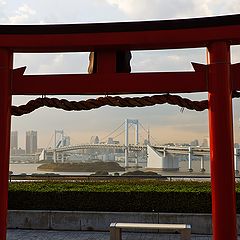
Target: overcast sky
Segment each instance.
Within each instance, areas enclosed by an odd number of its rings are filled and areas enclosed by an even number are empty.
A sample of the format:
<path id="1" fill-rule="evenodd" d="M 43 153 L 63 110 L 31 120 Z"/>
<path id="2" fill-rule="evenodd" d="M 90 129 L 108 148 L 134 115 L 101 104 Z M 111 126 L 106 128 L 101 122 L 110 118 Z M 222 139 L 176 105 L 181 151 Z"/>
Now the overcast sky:
<path id="1" fill-rule="evenodd" d="M 44 147 L 48 146 L 55 129 L 64 129 L 65 133 L 71 137 L 73 143 L 89 142 L 91 135 L 97 135 L 101 139 L 122 124 L 125 118 L 138 119 L 145 128 L 150 128 L 151 135 L 158 143 L 173 142 L 189 142 L 195 139 L 201 141 L 208 136 L 208 118 L 206 110 L 200 113 L 187 110 L 181 113 L 180 108 L 168 105 L 161 105 L 153 107 L 124 109 L 109 107 L 103 107 L 96 110 L 77 112 L 66 112 L 59 110 L 44 108 L 22 117 L 12 117 L 12 130 L 18 130 L 20 147 L 25 148 L 25 131 L 30 130 L 38 130 L 39 146 Z M 65 1 L 61 0 L 0 0 L 0 24 L 46 24 L 100 22 L 133 21 L 185 18 L 231 14 L 240 13 L 240 0 L 168 0 L 69 0 Z M 133 52 L 133 58 L 131 62 L 133 72 L 150 71 L 171 71 L 192 70 L 190 62 L 206 63 L 205 56 L 206 49 L 181 49 L 179 50 L 149 51 Z M 14 67 L 27 66 L 26 74 L 63 73 L 85 73 L 87 68 L 88 53 L 60 53 L 56 54 L 16 54 L 14 58 Z M 240 133 L 238 121 L 240 104 L 234 102 L 235 135 L 236 141 L 240 142 Z M 38 96 L 14 96 L 13 105 L 25 104 L 29 99 L 33 99 Z M 232 50 L 232 62 L 240 62 L 240 50 L 235 46 Z M 193 99 L 206 99 L 208 94 L 190 94 L 184 95 Z M 87 98 L 83 96 L 57 96 L 61 98 L 80 100 Z M 146 139 L 146 132 L 140 127 L 140 140 Z M 120 135 L 122 128 L 113 135 Z M 123 140 L 123 135 L 116 140 Z"/>

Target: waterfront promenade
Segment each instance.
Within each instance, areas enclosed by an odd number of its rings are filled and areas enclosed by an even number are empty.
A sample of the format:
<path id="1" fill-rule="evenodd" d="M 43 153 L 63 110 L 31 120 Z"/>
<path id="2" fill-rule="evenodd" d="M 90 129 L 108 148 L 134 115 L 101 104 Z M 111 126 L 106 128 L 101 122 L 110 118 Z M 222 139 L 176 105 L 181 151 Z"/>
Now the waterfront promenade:
<path id="1" fill-rule="evenodd" d="M 104 232 L 82 231 L 60 231 L 38 230 L 26 230 L 12 229 L 8 229 L 7 240 L 109 240 L 109 236 L 110 236 L 109 232 Z M 123 240 L 176 240 L 180 239 L 180 234 L 149 233 L 127 232 L 123 232 L 122 239 Z M 191 240 L 211 240 L 213 236 L 209 235 L 196 235 L 192 234 Z M 240 240 L 240 236 L 237 238 Z"/>

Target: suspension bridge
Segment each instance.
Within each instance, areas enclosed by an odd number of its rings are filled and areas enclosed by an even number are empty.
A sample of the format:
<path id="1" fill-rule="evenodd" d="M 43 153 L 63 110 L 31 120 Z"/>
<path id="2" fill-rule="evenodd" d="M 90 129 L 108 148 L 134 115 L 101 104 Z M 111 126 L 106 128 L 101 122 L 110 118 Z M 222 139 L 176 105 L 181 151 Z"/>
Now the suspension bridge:
<path id="1" fill-rule="evenodd" d="M 86 144 L 70 144 L 70 137 L 65 135 L 63 130 L 55 130 L 53 147 L 44 149 L 39 157 L 39 161 L 45 160 L 49 160 L 57 163 L 86 161 L 85 162 L 100 160 L 105 161 L 114 161 L 118 162 L 126 168 L 133 167 L 146 167 L 155 170 L 179 170 L 179 161 L 183 160 L 183 159 L 188 161 L 188 171 L 192 172 L 192 160 L 200 160 L 200 171 L 205 172 L 204 162 L 209 158 L 209 148 L 196 146 L 172 146 L 160 145 L 150 134 L 149 129 L 146 129 L 140 121 L 136 119 L 126 119 L 121 124 L 108 134 L 102 138 L 95 136 L 90 140 L 93 142 Z M 235 170 L 238 174 L 238 162 L 240 155 L 240 149 L 235 149 L 234 157 L 235 161 Z M 120 144 L 119 138 L 124 138 L 124 143 Z"/>
<path id="2" fill-rule="evenodd" d="M 53 160 L 53 162 L 63 162 L 67 160 L 72 159 L 78 155 L 79 159 L 92 160 L 98 159 L 99 160 L 115 160 L 115 157 L 125 162 L 124 166 L 127 167 L 129 166 L 129 162 L 134 162 L 138 167 L 139 163 L 139 159 L 142 162 L 146 162 L 147 154 L 146 155 L 147 144 L 150 144 L 150 139 L 156 143 L 156 140 L 150 136 L 149 132 L 138 120 L 134 119 L 127 119 L 118 126 L 118 127 L 105 136 L 99 139 L 98 136 L 92 137 L 90 144 L 70 144 L 70 140 L 67 140 L 68 137 L 64 135 L 64 130 L 55 130 L 54 139 L 53 148 L 48 148 L 44 149 L 40 156 L 39 160 Z M 124 135 L 125 143 L 121 145 L 119 139 Z M 146 138 L 143 136 L 146 135 Z"/>

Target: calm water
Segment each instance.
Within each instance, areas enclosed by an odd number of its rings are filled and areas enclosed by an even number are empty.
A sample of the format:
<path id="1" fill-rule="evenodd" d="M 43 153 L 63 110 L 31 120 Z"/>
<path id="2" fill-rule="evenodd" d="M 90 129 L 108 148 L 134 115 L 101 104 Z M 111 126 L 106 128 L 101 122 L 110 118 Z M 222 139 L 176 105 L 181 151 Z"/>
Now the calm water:
<path id="1" fill-rule="evenodd" d="M 37 167 L 41 165 L 42 164 L 10 164 L 10 171 L 14 172 L 13 173 L 13 174 L 17 174 L 26 173 L 28 175 L 35 173 L 43 174 L 46 173 L 54 173 L 64 175 L 89 175 L 95 172 L 59 172 L 43 171 L 39 171 L 38 172 Z"/>
<path id="2" fill-rule="evenodd" d="M 18 174 L 25 173 L 29 175 L 33 173 L 52 173 L 49 171 L 38 171 L 36 168 L 42 164 L 10 164 L 10 171 L 13 171 L 13 174 Z M 161 172 L 161 174 L 170 175 L 180 174 L 184 174 L 188 173 L 188 161 L 182 161 L 179 163 L 179 167 L 180 167 L 178 172 Z M 193 171 L 192 174 L 199 174 L 200 172 L 200 161 L 194 160 L 196 161 L 192 161 L 192 167 Z M 63 175 L 89 175 L 93 173 L 94 172 L 53 172 Z M 206 170 L 204 174 L 209 174 L 210 172 L 210 170 L 209 161 L 205 161 L 204 164 L 205 170 Z"/>

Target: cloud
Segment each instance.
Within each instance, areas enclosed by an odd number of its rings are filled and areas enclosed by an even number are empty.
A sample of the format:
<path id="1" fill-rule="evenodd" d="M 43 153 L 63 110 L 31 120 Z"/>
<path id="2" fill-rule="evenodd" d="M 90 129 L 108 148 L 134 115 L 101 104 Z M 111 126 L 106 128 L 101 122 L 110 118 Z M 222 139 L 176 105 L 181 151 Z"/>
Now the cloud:
<path id="1" fill-rule="evenodd" d="M 22 24 L 31 22 L 31 20 L 30 18 L 36 14 L 36 11 L 30 7 L 26 4 L 22 4 L 15 12 L 15 15 L 8 17 L 8 22 L 11 24 Z"/>
<path id="2" fill-rule="evenodd" d="M 201 0 L 203 1 L 195 0 L 173 0 L 169 1 L 163 0 L 110 0 L 106 0 L 108 3 L 121 11 L 128 16 L 129 19 L 134 20 L 162 19 L 183 18 L 195 17 L 206 16 L 218 15 L 238 13 L 240 12 L 240 1 L 238 0 L 224 1 L 226 0 Z"/>
<path id="3" fill-rule="evenodd" d="M 239 13 L 240 11 L 240 4 L 239 0 L 234 0 L 232 1 L 224 1 L 223 5 L 222 6 L 222 10 L 223 12 L 234 13 Z"/>
<path id="4" fill-rule="evenodd" d="M 196 49 L 188 49 L 168 50 L 146 51 L 134 51 L 132 55 L 133 55 L 131 62 L 132 66 L 132 72 L 157 71 L 193 71 L 193 66 L 192 68 L 191 62 L 206 64 L 206 50 L 203 48 L 198 48 Z"/>
<path id="5" fill-rule="evenodd" d="M 39 53 L 33 53 L 35 54 L 30 53 L 24 54 L 18 53 L 14 55 L 14 68 L 22 67 L 23 66 L 27 66 L 25 74 L 43 74 L 66 73 L 87 73 L 88 57 L 88 53 L 80 53 L 49 53 L 45 54 Z"/>
<path id="6" fill-rule="evenodd" d="M 54 24 L 59 23 L 63 24 L 72 23 L 100 22 L 117 21 L 123 17 L 121 12 L 116 8 L 102 0 L 71 0 L 65 1 L 53 0 L 49 1 L 47 0 L 35 1 L 29 0 L 25 0 L 32 9 L 35 9 L 36 13 L 37 19 L 36 23 L 47 24 Z"/>
<path id="7" fill-rule="evenodd" d="M 150 0 L 152 1 L 146 0 L 105 0 L 110 4 L 117 7 L 129 17 L 133 19 L 162 19 L 171 18 L 188 17 L 205 16 L 213 14 L 211 7 L 216 1 L 214 0 L 204 0 L 200 1 L 196 0 L 174 0 L 170 1 L 160 0 Z"/>
<path id="8" fill-rule="evenodd" d="M 6 16 L 5 9 L 6 1 L 2 0 L 0 0 L 0 22 L 5 22 Z"/>

